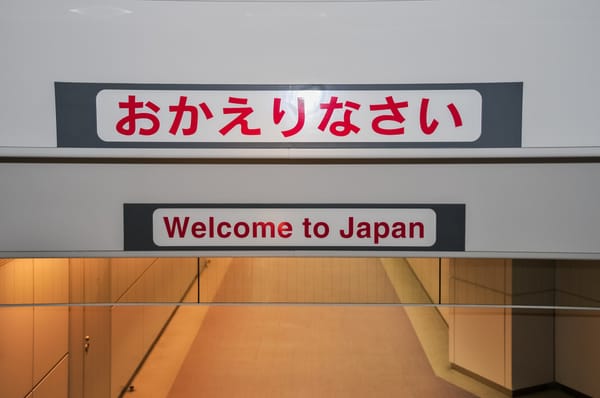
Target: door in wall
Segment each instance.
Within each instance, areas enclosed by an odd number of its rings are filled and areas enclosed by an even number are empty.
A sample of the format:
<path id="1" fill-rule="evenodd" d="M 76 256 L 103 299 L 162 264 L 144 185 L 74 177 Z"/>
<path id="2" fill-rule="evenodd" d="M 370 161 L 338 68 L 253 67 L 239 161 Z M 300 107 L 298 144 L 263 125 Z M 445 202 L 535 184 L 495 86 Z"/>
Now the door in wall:
<path id="1" fill-rule="evenodd" d="M 78 305 L 71 306 L 70 315 L 70 351 L 71 355 L 70 378 L 70 396 L 74 398 L 105 398 L 110 396 L 110 375 L 111 371 L 110 352 L 111 320 L 110 294 L 110 259 L 71 259 L 71 302 Z"/>

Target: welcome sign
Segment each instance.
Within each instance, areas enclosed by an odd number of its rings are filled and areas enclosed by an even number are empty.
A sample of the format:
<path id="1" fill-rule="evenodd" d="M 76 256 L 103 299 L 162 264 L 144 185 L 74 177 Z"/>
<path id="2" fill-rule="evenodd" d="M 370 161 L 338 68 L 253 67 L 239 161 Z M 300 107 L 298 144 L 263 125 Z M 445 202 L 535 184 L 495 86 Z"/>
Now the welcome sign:
<path id="1" fill-rule="evenodd" d="M 522 83 L 367 85 L 181 85 L 145 84 L 55 83 L 57 123 L 57 142 L 59 147 L 119 148 L 279 148 L 398 148 L 409 147 L 500 148 L 521 147 Z"/>
<path id="2" fill-rule="evenodd" d="M 401 204 L 392 205 L 362 204 L 351 205 L 333 204 L 233 204 L 229 205 L 195 204 L 124 204 L 124 222 L 125 250 L 340 250 L 389 250 L 464 251 L 465 241 L 465 206 L 460 204 Z"/>

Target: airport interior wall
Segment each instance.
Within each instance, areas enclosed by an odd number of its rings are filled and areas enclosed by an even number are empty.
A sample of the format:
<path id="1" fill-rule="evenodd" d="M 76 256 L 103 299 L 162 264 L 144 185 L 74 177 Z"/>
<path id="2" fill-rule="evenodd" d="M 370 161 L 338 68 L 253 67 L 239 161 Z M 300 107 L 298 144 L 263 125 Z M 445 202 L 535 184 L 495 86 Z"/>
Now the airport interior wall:
<path id="1" fill-rule="evenodd" d="M 598 377 L 600 322 L 596 311 L 581 310 L 599 305 L 600 235 L 600 137 L 598 123 L 600 1 L 547 0 L 363 1 L 170 1 L 90 0 L 85 2 L 4 0 L 0 6 L 2 72 L 0 79 L 0 258 L 0 286 L 0 367 L 0 383 L 8 398 L 79 397 L 97 391 L 103 398 L 118 395 L 174 311 L 174 306 L 124 305 L 157 300 L 179 301 L 202 267 L 201 256 L 224 270 L 207 286 L 201 280 L 200 298 L 213 299 L 229 265 L 228 256 L 365 256 L 408 257 L 413 271 L 450 329 L 450 358 L 455 366 L 511 391 L 554 381 L 592 396 L 600 396 Z M 127 89 L 196 90 L 203 96 L 218 86 L 224 98 L 266 87 L 303 87 L 322 95 L 330 87 L 421 87 L 435 92 L 463 86 L 490 105 L 483 86 L 517 85 L 521 94 L 473 115 L 485 128 L 469 132 L 485 139 L 442 138 L 417 130 L 418 138 L 394 141 L 361 141 L 363 133 L 381 139 L 368 122 L 358 135 L 334 136 L 317 129 L 273 144 L 235 131 L 226 136 L 215 129 L 188 137 L 163 131 L 164 136 L 120 135 L 116 141 L 102 140 L 98 123 L 110 123 L 97 108 L 97 97 L 90 97 L 85 118 L 79 101 L 58 101 L 59 84 L 122 88 L 123 98 L 114 101 L 116 120 L 128 120 L 117 103 L 129 97 Z M 124 205 L 129 204 L 309 205 L 457 205 L 465 208 L 464 231 L 444 226 L 465 239 L 460 251 L 383 250 L 377 245 L 326 250 L 220 250 L 203 246 L 180 252 L 158 246 L 147 252 L 127 251 L 124 244 Z M 274 115 L 266 112 L 264 130 L 281 137 Z M 397 278 L 394 259 L 383 262 L 390 280 Z M 505 129 L 505 109 L 517 110 L 511 129 Z M 486 304 L 489 308 L 450 307 L 443 303 Z M 508 308 L 532 302 L 541 309 Z M 58 128 L 66 114 L 75 124 Z M 114 301 L 111 306 L 61 304 L 95 304 Z M 171 266 L 171 255 L 184 265 Z M 88 370 L 96 375 L 82 384 Z M 214 119 L 230 123 L 223 113 Z M 505 140 L 511 130 L 516 140 Z"/>
<path id="2" fill-rule="evenodd" d="M 205 259 L 193 258 L 87 258 L 55 259 L 7 259 L 0 262 L 0 301 L 0 315 L 3 326 L 0 332 L 0 383 L 4 397 L 118 397 L 131 379 L 175 309 L 175 305 L 152 306 L 152 303 L 179 303 L 197 276 L 198 270 L 205 266 L 213 268 L 210 279 L 200 279 L 199 302 L 210 303 L 226 296 L 216 296 L 230 266 L 231 257 Z M 600 355 L 600 344 L 597 339 L 600 328 L 600 316 L 594 310 L 578 310 L 579 307 L 594 308 L 600 300 L 596 284 L 600 267 L 599 261 L 430 258 L 408 258 L 410 267 L 428 295 L 430 304 L 442 304 L 437 307 L 449 328 L 449 359 L 457 369 L 485 380 L 507 391 L 517 391 L 536 386 L 557 383 L 591 396 L 598 395 L 600 387 L 595 373 Z M 381 259 L 390 281 L 394 284 L 405 259 Z M 471 308 L 472 303 L 484 306 Z M 522 305 L 537 308 L 518 308 Z"/>
<path id="3" fill-rule="evenodd" d="M 3 326 L 0 331 L 0 382 L 3 397 L 114 397 L 118 397 L 158 336 L 176 307 L 172 306 L 151 306 L 152 302 L 178 303 L 197 276 L 198 259 L 138 258 L 125 259 L 113 258 L 73 258 L 69 259 L 21 259 L 7 260 L 0 263 L 0 301 L 8 306 L 0 306 L 0 319 Z M 139 303 L 147 305 L 119 306 L 124 303 Z M 88 351 L 83 348 L 89 342 Z M 85 391 L 83 381 L 85 376 L 86 382 Z"/>
<path id="4" fill-rule="evenodd" d="M 432 303 L 446 303 L 459 304 L 455 307 L 438 307 L 449 326 L 451 363 L 459 368 L 475 374 L 511 391 L 557 382 L 582 393 L 592 396 L 600 395 L 600 384 L 594 374 L 599 365 L 600 345 L 595 337 L 600 331 L 600 315 L 595 311 L 577 309 L 596 307 L 600 301 L 597 285 L 600 275 L 600 261 L 555 260 L 465 259 L 410 259 L 411 268 L 429 295 Z M 464 308 L 460 304 L 476 303 L 484 305 L 513 306 L 517 308 Z M 439 296 L 447 287 L 448 296 Z M 520 306 L 541 308 L 518 308 Z"/>

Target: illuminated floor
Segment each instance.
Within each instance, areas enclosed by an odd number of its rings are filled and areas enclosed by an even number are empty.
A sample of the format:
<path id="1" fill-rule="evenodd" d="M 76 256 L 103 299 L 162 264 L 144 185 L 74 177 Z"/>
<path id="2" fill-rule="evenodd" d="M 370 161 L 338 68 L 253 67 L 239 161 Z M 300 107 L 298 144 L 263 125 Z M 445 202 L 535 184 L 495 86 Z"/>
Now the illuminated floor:
<path id="1" fill-rule="evenodd" d="M 184 306 L 180 308 L 133 383 L 134 391 L 126 394 L 131 397 L 172 398 L 195 396 L 219 397 L 250 396 L 338 396 L 342 397 L 387 396 L 438 396 L 436 383 L 427 382 L 425 376 L 432 368 L 438 376 L 455 384 L 477 396 L 486 397 L 507 397 L 503 393 L 451 369 L 447 359 L 447 328 L 436 310 L 428 307 L 406 308 L 410 323 L 403 308 L 392 306 L 369 307 L 363 306 L 254 306 Z M 412 353 L 409 361 L 397 344 L 400 339 L 418 347 L 412 324 L 423 347 Z M 405 276 L 408 294 L 415 296 L 422 294 L 409 271 Z M 418 370 L 416 379 L 402 378 L 407 365 Z M 452 386 L 443 396 L 470 396 Z M 239 279 L 235 274 L 228 274 L 221 289 Z M 546 392 L 534 396 L 567 397 L 563 392 Z M 386 287 L 380 283 L 378 296 L 387 298 Z M 197 301 L 197 290 L 192 288 L 187 300 Z M 208 278 L 217 269 L 209 266 L 202 276 Z M 411 384 L 410 395 L 403 389 L 403 385 Z"/>
<path id="2" fill-rule="evenodd" d="M 242 397 L 453 397 L 469 398 L 473 396 L 435 376 L 402 307 L 328 306 L 218 306 L 210 309 L 169 394 L 169 398 L 186 398 L 192 396 L 204 396 L 213 398 Z"/>

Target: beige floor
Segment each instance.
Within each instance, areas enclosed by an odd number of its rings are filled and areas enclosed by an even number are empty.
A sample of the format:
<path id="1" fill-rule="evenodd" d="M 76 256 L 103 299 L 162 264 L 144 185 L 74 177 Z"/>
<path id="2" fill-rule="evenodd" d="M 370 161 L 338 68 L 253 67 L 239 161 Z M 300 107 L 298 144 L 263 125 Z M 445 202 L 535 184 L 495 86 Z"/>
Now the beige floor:
<path id="1" fill-rule="evenodd" d="M 262 398 L 266 397 L 289 398 L 343 398 L 388 397 L 419 398 L 426 397 L 469 398 L 475 397 L 435 376 L 420 345 L 403 308 L 398 306 L 373 306 L 353 305 L 349 306 L 281 305 L 255 305 L 251 306 L 217 306 L 210 309 L 169 394 L 169 398 L 207 397 L 216 398 Z"/>
<path id="2" fill-rule="evenodd" d="M 278 262 L 253 263 L 251 274 L 243 279 L 261 282 L 263 287 L 251 291 L 246 287 L 240 289 L 220 290 L 219 287 L 224 280 L 224 286 L 243 286 L 243 281 L 238 281 L 239 273 L 227 273 L 224 267 L 210 266 L 202 273 L 201 299 L 207 301 L 207 295 L 218 298 L 222 301 L 240 302 L 254 294 L 253 302 L 284 301 L 282 295 L 287 295 L 286 300 L 323 303 L 350 302 L 394 302 L 384 284 L 380 280 L 382 273 L 372 267 L 362 268 L 358 262 L 351 264 L 359 270 L 366 272 L 361 280 L 349 280 L 338 288 L 334 288 L 332 272 L 336 270 L 344 272 L 341 264 L 330 267 L 323 273 L 309 267 L 302 270 L 289 268 L 281 274 L 283 267 L 279 266 L 277 271 L 269 273 Z M 208 305 L 189 304 L 181 306 L 132 383 L 134 390 L 126 395 L 132 397 L 157 398 L 167 398 L 172 385 L 207 313 Z M 438 376 L 480 397 L 507 397 L 504 393 L 452 369 L 448 361 L 448 332 L 445 324 L 434 307 L 412 307 L 406 307 L 407 313 L 433 369 Z M 406 302 L 414 302 L 422 299 L 423 292 L 409 269 L 402 278 L 407 284 L 399 296 L 400 300 Z M 328 286 L 338 293 L 333 294 L 331 289 L 323 289 L 329 291 L 328 296 L 320 297 L 319 290 L 302 288 L 312 284 L 299 282 L 303 280 L 312 280 L 324 288 Z M 276 280 L 277 290 L 268 294 L 264 288 L 265 275 L 273 275 L 280 272 Z M 528 396 L 545 397 L 569 397 L 559 391 L 541 393 Z M 192 287 L 186 300 L 190 303 L 198 302 L 197 289 Z M 332 311 L 343 307 L 325 306 Z M 380 286 L 373 290 L 367 286 Z M 363 283 L 365 278 L 371 283 Z M 228 277 L 237 279 L 228 281 Z M 296 287 L 290 289 L 290 283 Z M 290 298 L 290 291 L 294 292 Z M 353 294 L 349 291 L 359 292 Z"/>

